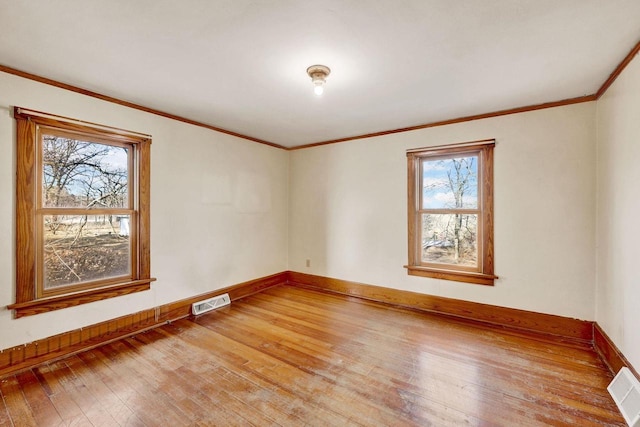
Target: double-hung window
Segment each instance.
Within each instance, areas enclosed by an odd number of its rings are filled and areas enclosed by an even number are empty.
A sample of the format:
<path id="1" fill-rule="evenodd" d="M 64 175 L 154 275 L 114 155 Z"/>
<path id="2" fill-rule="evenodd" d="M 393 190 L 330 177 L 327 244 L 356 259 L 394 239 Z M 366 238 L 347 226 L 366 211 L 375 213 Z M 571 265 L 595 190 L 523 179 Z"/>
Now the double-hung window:
<path id="1" fill-rule="evenodd" d="M 16 318 L 149 289 L 150 284 L 149 233 L 149 167 L 151 138 L 146 135 L 23 109 L 16 107 L 13 113 L 17 123 L 16 271 L 16 303 L 7 307 L 15 310 Z"/>
<path id="2" fill-rule="evenodd" d="M 493 233 L 493 156 L 494 140 L 482 141 L 407 151 L 408 165 L 408 229 L 409 253 L 408 274 L 487 285 L 492 285 L 494 280 Z"/>

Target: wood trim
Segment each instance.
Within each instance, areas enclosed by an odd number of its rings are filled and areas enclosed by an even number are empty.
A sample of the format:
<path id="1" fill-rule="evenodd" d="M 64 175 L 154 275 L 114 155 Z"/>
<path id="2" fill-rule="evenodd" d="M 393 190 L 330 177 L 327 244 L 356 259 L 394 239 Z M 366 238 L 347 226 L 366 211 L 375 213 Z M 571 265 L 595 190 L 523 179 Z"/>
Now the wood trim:
<path id="1" fill-rule="evenodd" d="M 493 151 L 495 145 L 495 138 L 486 140 L 465 142 L 449 145 L 407 150 L 408 220 L 408 258 L 407 273 L 411 275 L 492 286 L 497 278 L 494 274 L 493 247 Z M 476 209 L 423 209 L 422 179 L 423 161 L 433 161 L 452 158 L 457 155 L 472 155 L 478 158 L 478 204 Z M 452 264 L 428 263 L 422 259 L 422 215 L 431 213 L 440 214 L 470 214 L 477 215 L 477 252 L 478 258 L 476 266 L 460 266 Z"/>
<path id="2" fill-rule="evenodd" d="M 135 210 L 124 208 L 97 208 L 88 210 L 84 208 L 48 207 L 41 207 L 38 211 L 40 214 L 45 216 L 50 215 L 76 215 L 80 216 L 87 215 L 95 216 L 108 215 L 129 215 L 131 216 L 135 214 Z"/>
<path id="3" fill-rule="evenodd" d="M 494 201 L 493 197 L 494 191 L 494 158 L 493 153 L 494 145 L 487 145 L 481 150 L 480 155 L 482 158 L 482 169 L 480 173 L 482 182 L 479 186 L 480 187 L 482 202 L 482 219 L 481 224 L 482 228 L 482 264 L 481 271 L 487 275 L 494 275 Z"/>
<path id="4" fill-rule="evenodd" d="M 196 296 L 124 316 L 22 345 L 0 350 L 0 377 L 22 370 L 31 368 L 36 365 L 96 347 L 161 325 L 191 315 L 191 303 L 228 292 L 232 301 L 251 295 L 271 287 L 286 283 L 287 277 L 286 271 L 276 274 L 252 280 Z"/>
<path id="5" fill-rule="evenodd" d="M 407 269 L 407 273 L 410 275 L 454 281 L 481 285 L 494 286 L 494 280 L 499 277 L 492 274 L 485 274 L 474 272 L 447 270 L 422 266 L 403 266 Z"/>
<path id="6" fill-rule="evenodd" d="M 33 175 L 36 168 L 36 142 L 33 136 L 36 132 L 36 125 L 32 121 L 24 120 L 17 120 L 17 132 L 16 195 L 16 283 L 30 284 L 26 286 L 16 286 L 16 304 L 36 299 L 35 285 L 36 281 L 35 261 L 36 255 L 35 237 L 36 231 L 35 219 L 36 193 L 35 182 L 37 181 Z"/>
<path id="7" fill-rule="evenodd" d="M 324 141 L 286 148 L 289 151 L 297 150 L 338 143 L 411 131 L 483 119 L 543 109 L 569 105 L 586 102 L 596 101 L 602 97 L 607 90 L 633 59 L 640 51 L 640 40 L 616 68 L 598 90 L 596 93 L 568 99 L 503 110 L 481 114 L 468 116 L 408 127 L 353 136 Z"/>
<path id="8" fill-rule="evenodd" d="M 33 367 L 33 366 L 83 351 L 189 316 L 191 312 L 191 305 L 195 302 L 225 293 L 234 301 L 278 285 L 289 284 L 332 292 L 452 317 L 460 318 L 506 329 L 538 333 L 558 338 L 568 343 L 576 342 L 591 343 L 611 372 L 615 374 L 622 366 L 626 366 L 640 379 L 637 372 L 597 323 L 563 317 L 421 294 L 302 273 L 288 271 L 256 279 L 135 313 L 11 348 L 0 350 L 0 377 Z"/>
<path id="9" fill-rule="evenodd" d="M 623 367 L 629 368 L 634 375 L 640 380 L 640 375 L 604 331 L 597 323 L 594 323 L 593 334 L 593 342 L 595 350 L 614 376 Z"/>
<path id="10" fill-rule="evenodd" d="M 421 153 L 428 151 L 430 152 L 429 157 L 436 154 L 437 152 L 442 151 L 444 155 L 459 151 L 464 152 L 476 148 L 480 148 L 487 145 L 495 145 L 496 141 L 494 137 L 489 139 L 477 140 L 465 142 L 430 146 L 408 149 L 406 151 L 407 155 L 415 152 L 419 157 Z"/>
<path id="11" fill-rule="evenodd" d="M 640 51 L 640 40 L 631 50 L 623 60 L 616 68 L 598 90 L 595 95 L 596 99 L 600 99 L 617 78 Z"/>
<path id="12" fill-rule="evenodd" d="M 281 149 L 287 149 L 284 146 L 214 126 L 144 106 L 95 92 L 75 86 L 30 73 L 6 66 L 0 64 L 0 71 L 30 80 L 49 85 L 98 99 L 123 106 L 177 121 L 211 130 L 232 136 L 258 143 Z"/>
<path id="13" fill-rule="evenodd" d="M 185 317 L 191 314 L 191 305 L 196 302 L 216 296 L 224 293 L 228 293 L 231 301 L 237 300 L 260 292 L 271 287 L 287 283 L 287 276 L 286 271 L 272 275 L 252 280 L 228 287 L 192 297 L 162 306 L 171 316 L 176 318 Z"/>
<path id="14" fill-rule="evenodd" d="M 16 296 L 15 303 L 8 306 L 17 318 L 78 305 L 147 290 L 155 279 L 150 277 L 150 248 L 149 239 L 150 217 L 150 151 L 151 139 L 146 135 L 107 126 L 98 125 L 51 114 L 34 111 L 15 106 L 13 112 L 17 127 L 16 168 Z M 42 170 L 41 147 L 42 130 L 58 135 L 75 134 L 86 136 L 89 141 L 95 139 L 117 146 L 126 146 L 134 151 L 135 161 L 129 156 L 130 169 L 136 167 L 131 184 L 135 195 L 136 210 L 108 210 L 114 212 L 127 212 L 132 216 L 131 239 L 131 276 L 102 280 L 95 280 L 85 284 L 73 285 L 60 290 L 45 290 L 43 285 L 41 252 L 43 244 L 42 214 L 59 211 L 54 208 L 41 209 Z M 100 210 L 93 211 L 65 209 L 67 213 L 71 212 L 99 214 Z"/>
<path id="15" fill-rule="evenodd" d="M 66 129 L 79 129 L 79 132 L 83 134 L 89 133 L 97 136 L 101 136 L 107 133 L 114 135 L 119 135 L 127 138 L 133 138 L 134 142 L 143 139 L 151 139 L 151 135 L 141 133 L 86 121 L 47 113 L 22 107 L 14 106 L 14 118 L 22 118 L 26 120 L 33 117 L 37 117 L 39 123 L 57 128 L 61 127 L 59 123 L 64 123 Z M 88 128 L 94 129 L 95 131 L 87 132 Z"/>
<path id="16" fill-rule="evenodd" d="M 374 137 L 458 123 L 542 109 L 593 101 L 597 99 L 595 94 L 557 101 L 509 109 L 429 123 L 408 127 L 359 135 L 291 147 L 287 147 L 274 143 L 245 135 L 172 114 L 164 112 L 88 90 L 6 66 L 0 64 L 0 72 L 2 72 L 74 92 L 148 113 L 233 136 L 273 147 L 290 151 Z"/>
<path id="17" fill-rule="evenodd" d="M 137 206 L 138 214 L 136 218 L 137 237 L 134 248 L 137 248 L 137 264 L 133 270 L 137 271 L 140 279 L 151 278 L 151 264 L 150 255 L 151 251 L 150 232 L 151 225 L 150 210 L 151 190 L 150 192 L 151 180 L 151 140 L 148 139 L 138 145 L 137 153 L 140 157 L 139 161 L 134 159 L 134 166 L 139 168 L 134 175 L 138 177 L 137 186 L 137 198 L 134 202 L 134 207 Z"/>
<path id="18" fill-rule="evenodd" d="M 109 287 L 93 289 L 70 294 L 42 298 L 8 305 L 6 309 L 15 310 L 15 318 L 33 315 L 46 312 L 70 307 L 106 299 L 144 291 L 150 289 L 150 283 L 157 279 L 153 278 L 152 279 L 138 280 Z"/>
<path id="19" fill-rule="evenodd" d="M 439 121 L 413 126 L 340 138 L 336 139 L 306 144 L 294 147 L 288 147 L 207 124 L 112 97 L 23 71 L 8 66 L 0 65 L 0 71 L 20 77 L 74 92 L 141 111 L 178 121 L 255 142 L 273 147 L 291 151 L 338 143 L 423 129 L 513 114 L 586 102 L 596 101 L 603 96 L 606 91 L 632 60 L 634 56 L 640 52 L 640 42 L 638 42 L 602 85 L 596 93 L 573 98 L 521 107 Z"/>
<path id="20" fill-rule="evenodd" d="M 506 329 L 530 332 L 554 337 L 567 343 L 576 342 L 591 343 L 593 338 L 593 329 L 592 322 L 574 319 L 555 315 L 545 314 L 510 308 L 490 305 L 387 288 L 320 276 L 290 271 L 287 276 L 289 284 L 324 290 L 404 307 L 478 322 Z"/>
<path id="21" fill-rule="evenodd" d="M 640 51 L 640 40 L 632 49 L 601 86 L 596 93 L 568 99 L 503 110 L 481 114 L 468 116 L 408 127 L 365 134 L 324 141 L 286 148 L 289 151 L 311 148 L 326 145 L 399 133 L 472 121 L 501 116 L 569 105 L 586 102 L 596 101 L 602 97 L 607 90 L 633 59 Z"/>
<path id="22" fill-rule="evenodd" d="M 407 202 L 408 204 L 407 209 L 408 219 L 407 228 L 408 236 L 407 240 L 408 244 L 408 261 L 410 265 L 418 264 L 418 257 L 420 253 L 420 250 L 418 246 L 419 242 L 416 239 L 417 234 L 420 227 L 418 223 L 418 216 L 416 212 L 418 208 L 418 199 L 416 193 L 416 189 L 418 186 L 418 173 L 419 175 L 415 153 L 407 153 Z"/>
<path id="23" fill-rule="evenodd" d="M 429 128 L 519 113 L 598 100 L 617 78 L 640 50 L 640 42 L 638 42 L 630 52 L 616 68 L 595 94 L 586 95 L 574 98 L 502 110 L 486 113 L 439 121 L 413 126 L 383 131 L 364 134 L 290 147 L 286 147 L 281 145 L 214 126 L 119 99 L 47 78 L 6 66 L 0 64 L 0 71 L 20 77 L 74 92 L 141 111 L 178 121 L 251 141 L 281 149 L 291 151 L 344 142 Z"/>
<path id="24" fill-rule="evenodd" d="M 568 99 L 503 110 L 440 121 L 408 127 L 365 134 L 342 138 L 286 148 L 291 151 L 356 140 L 389 135 L 399 133 L 454 124 L 483 119 L 519 113 L 563 106 L 594 101 L 597 99 L 595 94 Z"/>

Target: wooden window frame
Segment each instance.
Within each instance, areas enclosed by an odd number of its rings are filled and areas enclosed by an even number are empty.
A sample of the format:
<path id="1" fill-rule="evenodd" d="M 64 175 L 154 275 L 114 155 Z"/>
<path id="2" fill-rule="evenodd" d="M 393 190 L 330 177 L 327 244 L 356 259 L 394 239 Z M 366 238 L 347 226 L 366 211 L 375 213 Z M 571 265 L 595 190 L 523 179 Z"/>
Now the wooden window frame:
<path id="1" fill-rule="evenodd" d="M 408 253 L 409 263 L 405 266 L 409 275 L 426 277 L 492 286 L 498 277 L 494 275 L 493 220 L 493 151 L 496 140 L 490 139 L 457 144 L 407 150 L 408 190 Z M 478 209 L 462 210 L 466 213 L 477 210 L 478 218 L 478 263 L 477 268 L 452 265 L 444 263 L 440 264 L 423 262 L 421 254 L 422 244 L 420 219 L 423 210 L 421 205 L 422 183 L 422 162 L 427 159 L 449 158 L 466 154 L 478 156 Z"/>
<path id="2" fill-rule="evenodd" d="M 150 283 L 156 280 L 150 276 L 150 156 L 151 136 L 27 109 L 14 107 L 14 118 L 17 124 L 16 203 L 16 303 L 7 306 L 17 318 L 142 291 L 150 289 Z M 111 280 L 98 280 L 45 293 L 42 286 L 42 261 L 38 253 L 38 243 L 43 236 L 39 219 L 52 209 L 40 206 L 42 165 L 38 139 L 42 137 L 41 128 L 58 135 L 73 135 L 86 138 L 89 142 L 99 142 L 117 146 L 125 145 L 131 149 L 129 187 L 130 206 L 126 209 L 131 216 L 131 275 Z"/>

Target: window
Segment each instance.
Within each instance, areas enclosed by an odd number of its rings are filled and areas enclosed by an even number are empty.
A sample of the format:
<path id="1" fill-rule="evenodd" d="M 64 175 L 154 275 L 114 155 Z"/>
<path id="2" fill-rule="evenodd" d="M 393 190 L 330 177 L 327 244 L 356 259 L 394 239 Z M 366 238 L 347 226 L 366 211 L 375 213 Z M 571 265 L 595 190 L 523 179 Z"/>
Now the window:
<path id="1" fill-rule="evenodd" d="M 487 285 L 493 285 L 495 277 L 493 271 L 493 156 L 494 140 L 475 142 L 421 149 L 408 150 L 408 227 L 409 255 L 408 274 Z"/>
<path id="2" fill-rule="evenodd" d="M 16 107 L 13 114 L 17 124 L 16 237 L 16 303 L 9 306 L 20 317 L 150 289 L 150 274 L 149 215 L 150 136 L 23 109 Z"/>

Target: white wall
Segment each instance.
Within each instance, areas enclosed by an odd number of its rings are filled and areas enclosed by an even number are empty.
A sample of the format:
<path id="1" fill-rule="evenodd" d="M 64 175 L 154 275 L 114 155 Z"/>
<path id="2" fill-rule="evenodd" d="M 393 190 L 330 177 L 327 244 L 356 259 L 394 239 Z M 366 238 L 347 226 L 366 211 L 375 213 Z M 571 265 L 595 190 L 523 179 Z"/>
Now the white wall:
<path id="1" fill-rule="evenodd" d="M 0 72 L 0 350 L 28 342 L 248 280 L 284 271 L 287 267 L 288 152 L 95 99 Z M 148 291 L 15 320 L 4 307 L 15 301 L 15 218 L 15 122 L 11 115 L 13 105 L 149 134 L 153 137 L 151 156 L 151 274 L 158 279 Z"/>
<path id="2" fill-rule="evenodd" d="M 291 270 L 422 293 L 579 318 L 593 321 L 595 302 L 595 102 L 586 103 L 505 116 L 301 150 L 292 152 L 290 170 L 289 266 Z M 495 137 L 495 272 L 500 278 L 493 287 L 453 282 L 407 275 L 403 267 L 407 262 L 407 195 L 406 149 L 483 139 Z M 304 264 L 307 259 L 312 260 L 310 269 Z"/>
<path id="3" fill-rule="evenodd" d="M 637 55 L 597 104 L 597 176 L 598 180 L 597 221 L 597 299 L 596 320 L 636 368 L 640 367 L 640 174 L 640 59 Z"/>

